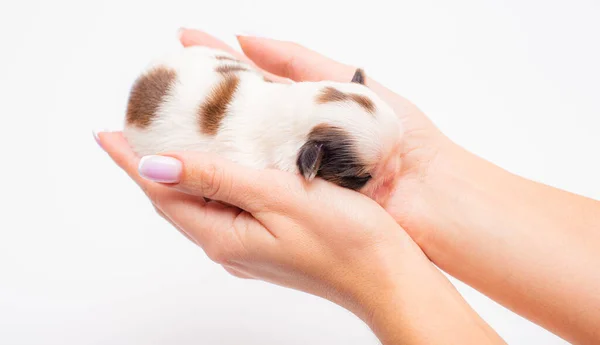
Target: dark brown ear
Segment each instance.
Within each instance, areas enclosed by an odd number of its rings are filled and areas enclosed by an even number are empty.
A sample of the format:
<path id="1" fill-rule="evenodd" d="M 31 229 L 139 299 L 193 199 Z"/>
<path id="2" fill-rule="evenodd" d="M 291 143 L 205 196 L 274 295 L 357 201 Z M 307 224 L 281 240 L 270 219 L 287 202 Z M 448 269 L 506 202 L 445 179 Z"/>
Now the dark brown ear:
<path id="1" fill-rule="evenodd" d="M 297 161 L 297 165 L 301 173 L 307 181 L 311 181 L 317 174 L 320 167 L 324 152 L 323 148 L 323 144 L 313 142 L 309 141 L 302 146 L 299 151 Z"/>
<path id="2" fill-rule="evenodd" d="M 353 83 L 357 83 L 363 85 L 365 85 L 365 77 L 364 70 L 360 68 L 357 68 L 351 81 Z"/>

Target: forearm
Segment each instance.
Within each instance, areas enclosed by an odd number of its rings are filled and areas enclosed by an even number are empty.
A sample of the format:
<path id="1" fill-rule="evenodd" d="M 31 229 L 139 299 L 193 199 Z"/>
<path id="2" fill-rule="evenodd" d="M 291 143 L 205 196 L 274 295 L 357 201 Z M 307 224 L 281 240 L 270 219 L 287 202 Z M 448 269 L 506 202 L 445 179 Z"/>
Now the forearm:
<path id="1" fill-rule="evenodd" d="M 369 303 L 372 309 L 370 318 L 367 322 L 384 345 L 409 344 L 506 344 L 479 316 L 466 302 L 450 282 L 427 258 L 412 241 L 403 252 L 403 258 L 395 268 L 397 273 L 391 280 L 392 284 L 387 284 L 387 288 L 380 289 L 373 295 Z"/>
<path id="2" fill-rule="evenodd" d="M 600 322 L 600 202 L 589 199 L 524 179 L 509 173 L 459 148 L 453 148 L 435 163 L 424 193 L 429 206 L 426 225 L 431 236 L 422 245 L 431 260 L 444 270 L 486 294 L 511 309 L 571 341 L 585 343 L 600 342 L 600 334 L 597 326 Z"/>

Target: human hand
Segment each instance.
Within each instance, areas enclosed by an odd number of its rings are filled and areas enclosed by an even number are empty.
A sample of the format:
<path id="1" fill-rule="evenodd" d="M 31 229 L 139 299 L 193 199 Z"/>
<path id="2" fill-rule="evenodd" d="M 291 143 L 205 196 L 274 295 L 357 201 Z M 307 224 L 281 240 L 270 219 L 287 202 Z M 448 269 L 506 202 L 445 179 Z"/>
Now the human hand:
<path id="1" fill-rule="evenodd" d="M 142 178 L 138 172 L 139 158 L 133 153 L 120 133 L 100 133 L 98 139 L 100 144 L 111 156 L 142 188 L 150 198 L 158 212 L 188 238 L 202 247 L 211 258 L 233 275 L 243 278 L 256 278 L 308 292 L 328 299 L 350 310 L 367 322 L 384 344 L 394 343 L 400 339 L 407 343 L 444 343 L 451 339 L 461 342 L 474 337 L 495 343 L 503 341 L 472 311 L 446 278 L 431 264 L 421 250 L 385 211 L 375 202 L 362 195 L 318 179 L 308 184 L 298 176 L 274 170 L 254 171 L 207 154 L 197 153 L 171 153 L 166 165 L 173 169 L 167 177 L 163 168 L 147 168 L 152 159 L 146 159 L 139 169 L 151 180 L 151 172 L 162 171 L 162 176 L 153 176 L 158 184 Z M 420 147 L 422 139 L 444 140 L 431 123 L 411 104 L 399 97 L 395 101 L 396 110 L 403 108 L 409 141 L 405 146 L 405 170 L 408 176 L 425 170 L 413 168 L 419 164 L 406 164 L 412 152 L 424 152 L 413 159 L 426 157 L 425 151 L 434 152 Z M 223 43 L 204 33 L 193 31 L 193 42 L 225 50 L 250 63 L 247 57 L 234 51 Z M 263 70 L 267 78 L 281 83 L 289 80 Z M 394 211 L 396 203 L 393 199 L 386 207 Z M 186 44 L 185 30 L 181 40 Z M 389 92 L 379 86 L 381 92 Z"/>
<path id="2" fill-rule="evenodd" d="M 159 213 L 187 237 L 204 249 L 209 257 L 236 277 L 259 279 L 310 293 L 330 300 L 351 311 L 370 326 L 383 344 L 410 343 L 445 343 L 450 339 L 458 344 L 477 338 L 479 343 L 504 343 L 466 303 L 450 283 L 428 260 L 424 254 L 388 213 L 374 201 L 361 194 L 318 179 L 308 183 L 300 176 L 276 170 L 256 170 L 247 168 L 207 153 L 183 152 L 140 158 L 135 155 L 120 132 L 98 133 L 99 144 L 111 157 L 146 193 Z"/>
<path id="3" fill-rule="evenodd" d="M 507 307 L 569 340 L 584 343 L 597 341 L 598 300 L 595 296 L 599 281 L 593 273 L 598 259 L 598 212 L 600 204 L 596 201 L 572 194 L 518 177 L 464 150 L 446 137 L 412 104 L 369 78 L 367 73 L 367 86 L 390 104 L 404 123 L 406 131 L 403 138 L 402 169 L 397 183 L 384 207 L 436 265 Z M 238 39 L 246 57 L 269 73 L 299 81 L 333 80 L 343 82 L 349 80 L 355 68 L 334 61 L 293 43 L 241 35 Z M 185 30 L 180 37 L 184 45 L 211 45 L 217 40 L 199 31 Z M 556 255 L 556 247 L 565 255 Z M 228 48 L 220 42 L 220 48 Z M 557 279 L 566 276 L 570 279 Z"/>
<path id="4" fill-rule="evenodd" d="M 398 267 L 402 267 L 408 253 L 421 257 L 424 263 L 428 263 L 420 251 L 387 213 L 374 202 L 363 195 L 334 185 L 319 179 L 309 184 L 298 176 L 276 170 L 259 171 L 243 167 L 209 154 L 187 152 L 175 153 L 170 157 L 146 158 L 140 165 L 140 158 L 134 154 L 121 133 L 100 133 L 99 137 L 103 148 L 143 189 L 159 212 L 191 240 L 203 248 L 209 257 L 237 277 L 259 279 L 300 290 L 329 299 L 368 319 L 375 302 L 370 300 L 373 296 L 385 294 L 397 281 Z M 147 178 L 139 176 L 138 165 L 140 170 Z M 169 183 L 154 183 L 152 179 Z"/>
<path id="5" fill-rule="evenodd" d="M 456 146 L 436 128 L 432 122 L 413 104 L 370 78 L 367 71 L 366 85 L 374 91 L 392 107 L 403 123 L 404 127 L 403 145 L 400 153 L 402 160 L 402 171 L 397 183 L 386 203 L 382 205 L 392 216 L 411 236 L 428 255 L 434 255 L 432 242 L 435 236 L 439 236 L 429 217 L 433 212 L 431 200 L 435 193 L 432 189 L 429 180 L 432 171 L 445 168 L 437 161 L 440 156 L 446 158 L 458 151 Z M 238 40 L 243 51 L 241 54 L 219 40 L 201 31 L 185 29 L 180 32 L 180 41 L 184 46 L 203 45 L 227 51 L 240 59 L 257 67 L 268 78 L 278 82 L 300 81 L 315 81 L 328 80 L 342 82 L 349 82 L 357 67 L 342 64 L 294 43 L 256 37 L 239 36 Z"/>
<path id="6" fill-rule="evenodd" d="M 373 310 L 378 309 L 379 298 L 385 299 L 386 291 L 393 291 L 399 280 L 397 276 L 414 258 L 429 264 L 391 217 L 373 201 L 362 195 L 320 180 L 307 184 L 300 177 L 275 170 L 258 171 L 242 167 L 208 154 L 194 153 L 174 154 L 169 162 L 154 167 L 154 171 L 162 170 L 161 181 L 175 182 L 166 184 L 155 183 L 142 177 L 138 172 L 140 160 L 131 150 L 121 133 L 99 133 L 99 139 L 104 150 L 135 180 L 148 196 L 159 213 L 191 240 L 203 248 L 209 257 L 237 277 L 260 279 L 300 290 L 326 298 L 349 309 L 366 321 L 371 319 Z M 150 160 L 146 159 L 140 169 L 151 176 Z M 164 170 L 169 166 L 175 169 L 167 178 Z M 204 198 L 216 200 L 207 202 Z"/>

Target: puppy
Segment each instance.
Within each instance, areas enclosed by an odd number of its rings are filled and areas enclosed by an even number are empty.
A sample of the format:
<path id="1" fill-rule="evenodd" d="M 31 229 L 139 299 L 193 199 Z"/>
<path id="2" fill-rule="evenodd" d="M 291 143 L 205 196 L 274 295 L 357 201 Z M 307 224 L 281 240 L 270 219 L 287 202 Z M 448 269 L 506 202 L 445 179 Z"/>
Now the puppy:
<path id="1" fill-rule="evenodd" d="M 302 175 L 308 182 L 317 177 L 346 188 L 361 192 L 382 204 L 393 187 L 400 171 L 401 123 L 392 109 L 365 85 L 365 77 L 362 69 L 357 69 L 352 80 L 347 83 L 324 81 L 319 82 L 275 83 L 265 79 L 256 69 L 227 53 L 206 47 L 190 47 L 152 61 L 134 83 L 128 99 L 124 135 L 137 154 L 144 155 L 186 150 L 212 152 L 243 165 L 258 169 L 273 168 Z"/>

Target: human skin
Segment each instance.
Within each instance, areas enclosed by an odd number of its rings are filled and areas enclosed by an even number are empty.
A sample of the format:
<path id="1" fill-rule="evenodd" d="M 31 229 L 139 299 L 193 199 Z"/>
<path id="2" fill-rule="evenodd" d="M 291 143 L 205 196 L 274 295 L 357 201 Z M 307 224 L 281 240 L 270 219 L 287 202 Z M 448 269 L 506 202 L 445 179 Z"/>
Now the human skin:
<path id="1" fill-rule="evenodd" d="M 510 173 L 463 149 L 442 134 L 416 106 L 366 76 L 368 85 L 393 107 L 405 125 L 404 146 L 402 154 L 403 170 L 397 186 L 385 208 L 437 266 L 503 305 L 573 343 L 587 344 L 600 342 L 600 206 L 600 202 L 525 179 Z M 294 43 L 256 37 L 239 36 L 238 40 L 246 58 L 271 75 L 298 81 L 348 81 L 356 67 L 344 65 Z M 182 30 L 180 38 L 183 45 L 206 45 L 230 50 L 225 44 L 200 31 Z"/>
<path id="2" fill-rule="evenodd" d="M 135 155 L 120 132 L 98 133 L 99 143 L 111 157 L 145 192 L 159 213 L 187 237 L 201 247 L 211 259 L 237 277 L 258 279 L 307 292 L 330 300 L 351 311 L 367 323 L 383 344 L 504 344 L 503 340 L 472 310 L 452 285 L 430 261 L 390 215 L 374 201 L 363 195 L 319 179 L 308 183 L 300 176 L 276 170 L 256 170 L 244 167 L 211 154 L 195 152 L 181 152 L 140 158 Z"/>
<path id="3" fill-rule="evenodd" d="M 596 343 L 599 336 L 594 326 L 599 320 L 599 303 L 596 291 L 600 291 L 598 277 L 594 269 L 600 261 L 596 250 L 599 246 L 599 203 L 517 177 L 469 153 L 446 138 L 414 105 L 369 78 L 367 84 L 391 105 L 405 124 L 404 149 L 401 154 L 404 168 L 398 184 L 385 208 L 400 226 L 395 230 L 403 234 L 403 227 L 430 259 L 440 267 L 504 305 L 575 343 Z M 341 64 L 292 43 L 253 37 L 238 37 L 245 56 L 237 55 L 254 63 L 275 81 L 315 81 L 324 80 L 347 81 L 353 75 L 354 67 Z M 378 322 L 359 306 L 368 304 L 346 296 L 362 293 L 339 294 L 340 303 L 362 317 L 375 329 L 383 323 L 388 330 L 399 326 L 404 322 Z M 232 51 L 225 44 L 202 32 L 185 29 L 180 35 L 183 45 L 205 45 Z M 421 323 L 442 324 L 453 321 L 450 310 L 464 310 L 463 301 L 448 309 L 437 322 L 429 320 L 425 307 Z M 118 134 L 101 134 L 102 145 L 110 149 L 115 142 L 120 147 Z M 135 166 L 112 154 L 116 161 L 136 180 Z M 494 339 L 489 330 L 476 316 L 470 316 L 463 320 L 474 318 L 487 339 Z M 417 255 L 410 255 L 414 260 L 403 258 L 403 262 L 422 267 Z M 429 277 L 444 290 L 447 280 Z M 446 294 L 448 301 L 456 300 L 455 291 L 451 289 Z M 419 315 L 416 307 L 411 312 L 407 305 L 406 315 Z M 244 276 L 243 271 L 227 268 L 231 273 Z M 462 333 L 456 330 L 473 328 L 455 325 L 454 333 Z M 386 303 L 380 303 L 381 314 L 394 314 L 384 311 Z M 392 295 L 381 297 L 394 305 Z M 393 343 L 394 335 L 389 335 L 387 343 Z M 393 317 L 394 321 L 407 321 L 401 317 Z M 380 328 L 378 336 L 386 338 Z M 194 236 L 185 235 L 198 243 Z M 417 299 L 426 305 L 426 299 Z"/>
<path id="4" fill-rule="evenodd" d="M 111 157 L 145 191 L 158 213 L 189 239 L 202 247 L 209 257 L 236 277 L 262 280 L 304 291 L 330 300 L 350 310 L 367 323 L 383 344 L 445 344 L 449 343 L 500 344 L 504 342 L 468 305 L 452 285 L 427 258 L 422 251 L 382 207 L 366 196 L 317 179 L 309 183 L 299 176 L 275 170 L 256 171 L 233 163 L 211 154 L 195 152 L 176 152 L 141 159 L 134 154 L 120 132 L 97 133 L 98 143 Z M 287 81 L 272 75 L 268 77 L 280 82 Z"/>

